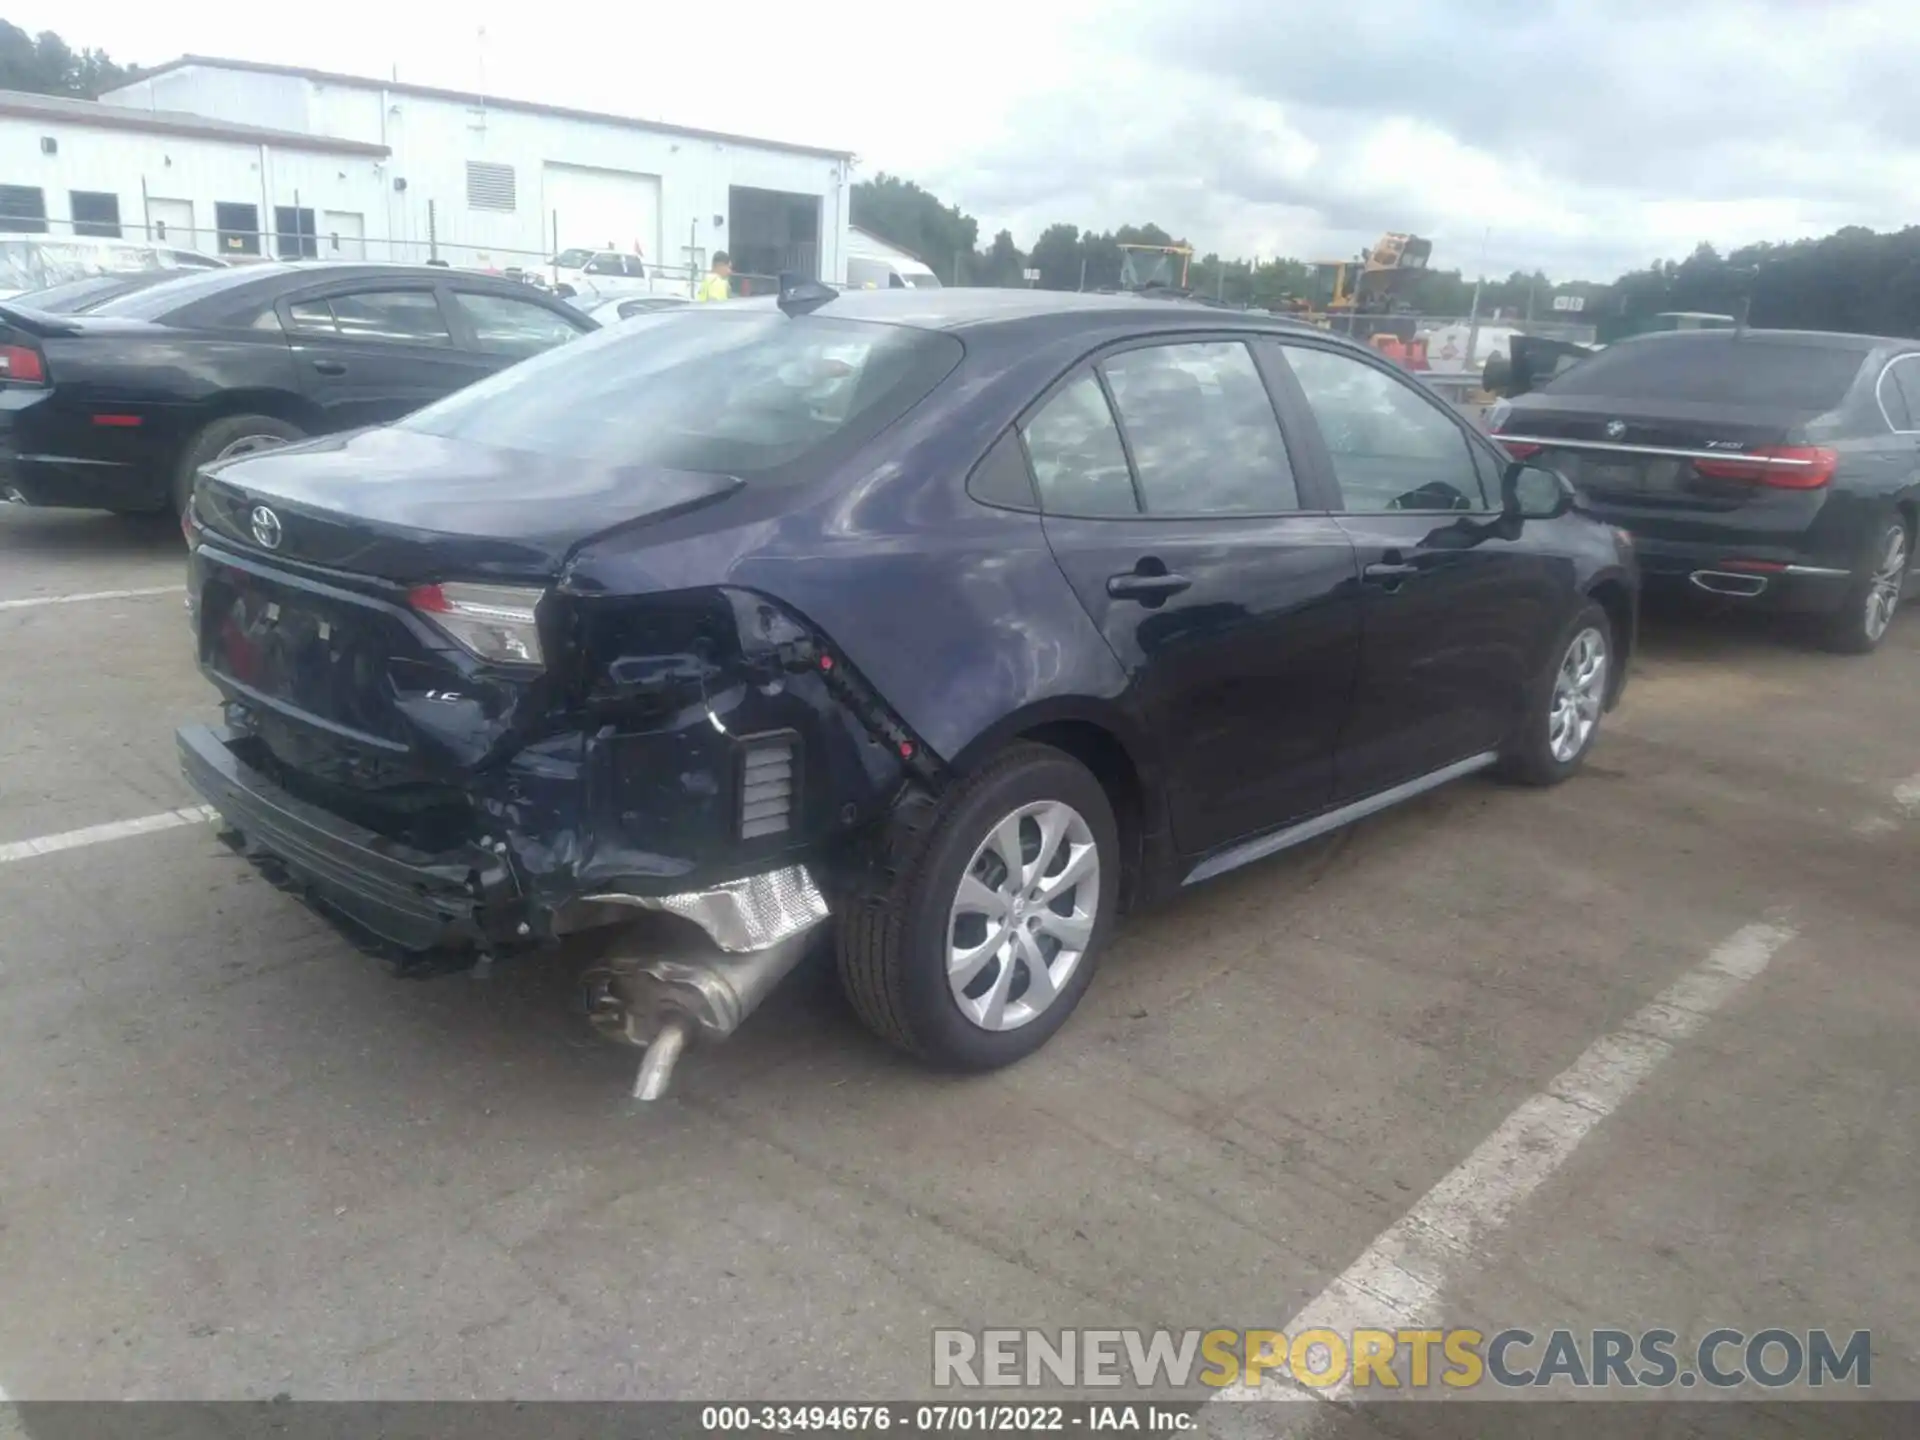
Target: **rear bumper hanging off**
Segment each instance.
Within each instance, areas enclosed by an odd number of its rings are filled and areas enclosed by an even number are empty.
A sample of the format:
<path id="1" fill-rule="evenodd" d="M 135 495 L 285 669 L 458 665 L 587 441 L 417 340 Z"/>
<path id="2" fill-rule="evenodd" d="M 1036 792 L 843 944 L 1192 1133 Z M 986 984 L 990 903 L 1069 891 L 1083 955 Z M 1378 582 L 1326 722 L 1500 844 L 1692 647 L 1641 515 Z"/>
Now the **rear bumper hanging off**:
<path id="1" fill-rule="evenodd" d="M 185 778 L 238 836 L 241 852 L 264 865 L 282 867 L 312 898 L 383 940 L 410 952 L 507 940 L 526 933 L 526 903 L 505 858 L 476 845 L 434 855 L 416 851 L 297 798 L 242 760 L 231 745 L 238 736 L 228 728 L 192 725 L 177 730 L 176 739 Z"/>

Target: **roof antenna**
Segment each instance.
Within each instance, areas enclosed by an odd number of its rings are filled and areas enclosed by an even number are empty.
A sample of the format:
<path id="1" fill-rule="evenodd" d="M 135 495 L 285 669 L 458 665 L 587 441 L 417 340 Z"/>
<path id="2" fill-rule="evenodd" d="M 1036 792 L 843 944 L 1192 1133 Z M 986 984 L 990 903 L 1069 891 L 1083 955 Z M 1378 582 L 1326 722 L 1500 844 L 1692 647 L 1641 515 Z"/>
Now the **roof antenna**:
<path id="1" fill-rule="evenodd" d="M 819 281 L 805 277 L 797 272 L 781 271 L 778 278 L 778 307 L 789 317 L 809 314 L 835 299 L 839 292 Z"/>

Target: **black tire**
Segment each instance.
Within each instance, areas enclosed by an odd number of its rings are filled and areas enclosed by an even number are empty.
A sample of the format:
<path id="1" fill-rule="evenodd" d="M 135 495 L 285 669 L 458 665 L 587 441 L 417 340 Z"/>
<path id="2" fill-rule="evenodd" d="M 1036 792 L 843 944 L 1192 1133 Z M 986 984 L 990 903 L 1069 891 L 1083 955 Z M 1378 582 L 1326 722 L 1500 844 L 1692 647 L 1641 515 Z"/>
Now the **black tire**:
<path id="1" fill-rule="evenodd" d="M 176 466 L 171 487 L 172 508 L 176 515 L 184 516 L 198 470 L 241 442 L 253 439 L 279 444 L 290 443 L 307 437 L 299 428 L 275 417 L 255 414 L 240 414 L 217 419 L 204 426 L 187 444 Z"/>
<path id="2" fill-rule="evenodd" d="M 1050 747 L 1019 742 L 962 782 L 898 835 L 864 891 L 849 898 L 837 925 L 838 966 L 843 989 L 860 1019 L 882 1039 L 928 1063 L 945 1068 L 983 1072 L 1013 1063 L 1038 1050 L 1067 1019 L 1090 984 L 1115 919 L 1121 851 L 1111 803 L 1095 776 L 1073 758 Z M 1013 1029 L 987 1029 L 963 1013 L 948 980 L 951 911 L 962 880 L 989 833 L 1023 806 L 1049 801 L 1065 803 L 1085 822 L 1098 863 L 1097 901 L 1090 938 L 1054 999 L 1029 1020 Z M 1010 982 L 1016 1003 L 1024 991 L 1025 971 L 1017 967 Z M 996 973 L 1003 960 L 989 961 Z"/>
<path id="3" fill-rule="evenodd" d="M 1584 605 L 1557 637 L 1543 671 L 1529 688 L 1520 725 L 1501 755 L 1496 774 L 1512 782 L 1544 787 L 1562 782 L 1578 770 L 1597 741 L 1605 706 L 1593 717 L 1592 728 L 1571 755 L 1563 759 L 1555 753 L 1552 739 L 1557 681 L 1576 641 L 1589 631 L 1597 631 L 1605 645 L 1608 670 L 1604 678 L 1603 695 L 1612 693 L 1620 681 L 1610 668 L 1620 662 L 1610 619 L 1601 605 L 1591 602 Z"/>
<path id="4" fill-rule="evenodd" d="M 1872 527 L 1840 607 L 1822 624 L 1821 639 L 1826 649 L 1842 654 L 1867 654 L 1879 648 L 1890 628 L 1893 616 L 1889 614 L 1884 625 L 1876 632 L 1870 615 L 1869 602 L 1896 537 L 1904 558 L 1893 576 L 1892 606 L 1897 610 L 1907 573 L 1911 567 L 1914 538 L 1912 527 L 1898 511 L 1889 511 L 1878 518 Z"/>

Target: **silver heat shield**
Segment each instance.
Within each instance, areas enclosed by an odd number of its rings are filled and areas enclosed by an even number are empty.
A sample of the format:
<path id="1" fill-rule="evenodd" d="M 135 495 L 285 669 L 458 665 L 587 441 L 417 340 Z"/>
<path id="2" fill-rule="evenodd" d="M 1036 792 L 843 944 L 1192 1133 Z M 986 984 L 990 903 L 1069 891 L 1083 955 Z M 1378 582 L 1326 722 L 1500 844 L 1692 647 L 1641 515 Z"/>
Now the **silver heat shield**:
<path id="1" fill-rule="evenodd" d="M 828 918 L 828 904 L 804 866 L 791 867 L 727 882 L 705 890 L 655 897 L 615 894 L 593 895 L 590 900 L 670 913 L 692 921 L 723 951 L 738 953 L 763 950 L 804 931 Z"/>

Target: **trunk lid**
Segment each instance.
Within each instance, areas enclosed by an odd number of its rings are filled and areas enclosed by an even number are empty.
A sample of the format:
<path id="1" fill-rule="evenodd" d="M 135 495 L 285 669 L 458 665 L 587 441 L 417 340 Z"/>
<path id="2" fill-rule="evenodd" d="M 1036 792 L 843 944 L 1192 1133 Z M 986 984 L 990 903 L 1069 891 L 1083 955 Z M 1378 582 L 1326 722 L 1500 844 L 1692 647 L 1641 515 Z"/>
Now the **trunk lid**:
<path id="1" fill-rule="evenodd" d="M 1805 512 L 1818 497 L 1837 457 L 1821 449 L 1822 419 L 1842 406 L 1872 346 L 1782 332 L 1706 331 L 1640 337 L 1601 350 L 1502 407 L 1493 427 L 1509 448 L 1562 470 L 1595 508 L 1634 527 L 1669 517 L 1679 522 L 1747 510 Z"/>
<path id="2" fill-rule="evenodd" d="M 1701 474 L 1695 462 L 1791 444 L 1799 428 L 1774 410 L 1721 403 L 1548 394 L 1522 396 L 1500 417 L 1495 434 L 1512 450 L 1560 470 L 1586 497 L 1601 504 L 1623 504 L 1657 509 L 1732 510 L 1760 498 L 1754 485 Z"/>
<path id="3" fill-rule="evenodd" d="M 257 554 L 348 572 L 403 586 L 454 578 L 523 583 L 552 581 L 579 546 L 615 528 L 656 521 L 722 500 L 743 486 L 735 477 L 499 449 L 403 429 L 374 429 L 316 440 L 210 467 L 201 473 L 196 513 L 211 531 Z"/>

